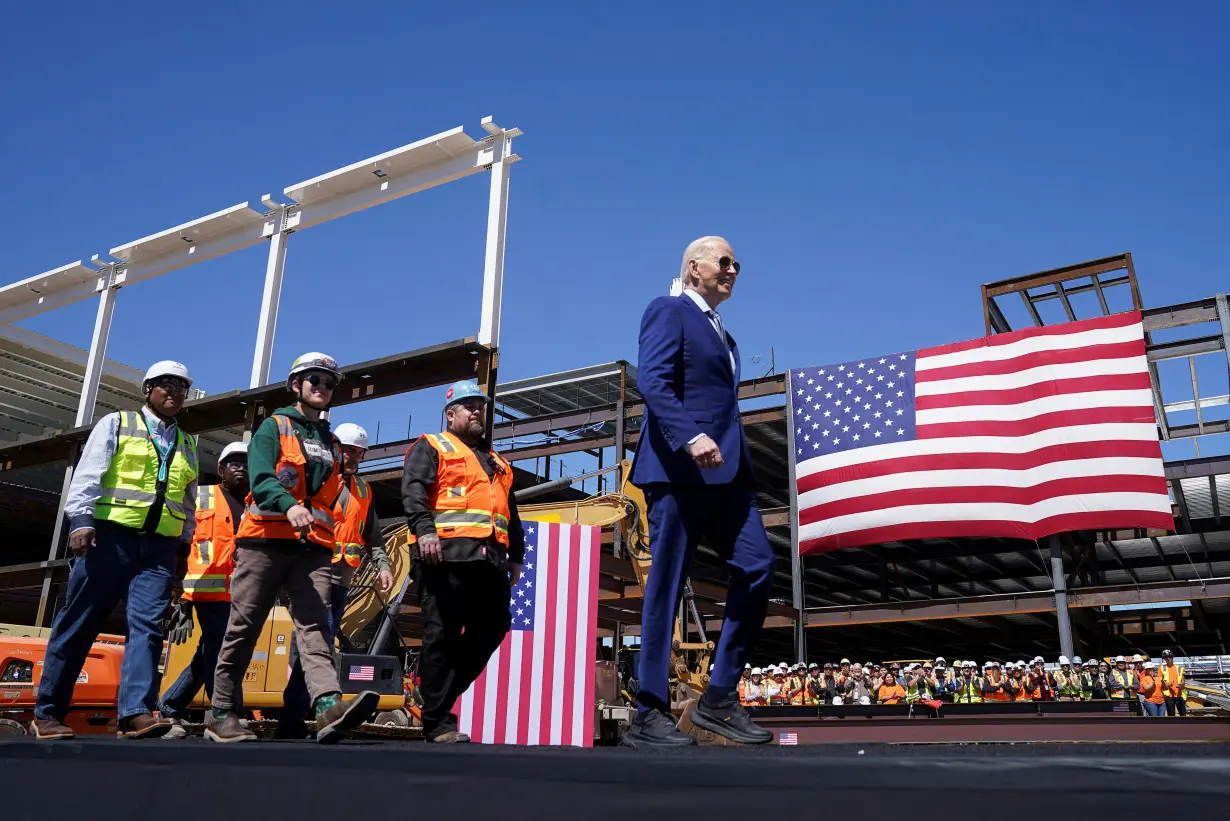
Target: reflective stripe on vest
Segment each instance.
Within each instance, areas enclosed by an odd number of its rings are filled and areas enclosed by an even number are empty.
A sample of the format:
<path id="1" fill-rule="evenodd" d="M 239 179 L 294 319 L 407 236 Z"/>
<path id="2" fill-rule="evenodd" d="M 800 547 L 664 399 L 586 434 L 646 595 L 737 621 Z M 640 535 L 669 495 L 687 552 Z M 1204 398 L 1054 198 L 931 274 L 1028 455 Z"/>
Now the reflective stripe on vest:
<path id="1" fill-rule="evenodd" d="M 428 434 L 423 437 L 439 453 L 439 464 L 436 479 L 429 492 L 428 500 L 437 534 L 442 538 L 466 538 L 481 539 L 493 537 L 506 548 L 509 543 L 510 496 L 512 484 L 512 468 L 498 453 L 490 452 L 497 468 L 493 477 L 488 476 L 474 451 L 448 432 Z M 414 543 L 418 540 L 411 536 L 409 542 Z"/>
<path id="2" fill-rule="evenodd" d="M 304 533 L 291 526 L 285 513 L 261 509 L 256 503 L 253 494 L 249 493 L 245 512 L 237 538 L 244 539 L 256 538 L 295 541 L 304 539 L 333 551 L 336 546 L 333 509 L 341 493 L 343 486 L 340 473 L 341 455 L 336 440 L 329 444 L 334 468 L 317 491 L 308 499 L 305 465 L 307 461 L 291 418 L 281 415 L 273 415 L 261 424 L 274 423 L 279 439 L 279 454 L 274 470 L 288 493 L 301 505 L 309 509 L 314 522 Z"/>
<path id="3" fill-rule="evenodd" d="M 158 500 L 159 476 L 161 458 L 140 411 L 120 411 L 115 452 L 100 481 L 100 495 L 95 505 L 94 518 L 139 530 L 145 526 L 150 510 Z M 155 528 L 155 534 L 174 538 L 182 535 L 186 514 L 184 499 L 188 487 L 199 474 L 195 439 L 176 425 L 174 453 L 168 466 L 161 513 Z"/>
<path id="4" fill-rule="evenodd" d="M 231 507 L 222 495 L 223 491 L 221 485 L 198 486 L 197 497 L 196 528 L 189 552 L 187 572 L 183 581 L 184 597 L 187 601 L 230 601 L 229 585 L 234 566 L 235 531 L 231 518 Z"/>
<path id="5" fill-rule="evenodd" d="M 362 551 L 366 542 L 364 530 L 369 515 L 371 500 L 370 488 L 364 480 L 356 475 L 345 478 L 346 485 L 334 509 L 336 542 L 332 562 L 336 563 L 345 562 L 349 567 L 357 568 L 361 565 Z"/>

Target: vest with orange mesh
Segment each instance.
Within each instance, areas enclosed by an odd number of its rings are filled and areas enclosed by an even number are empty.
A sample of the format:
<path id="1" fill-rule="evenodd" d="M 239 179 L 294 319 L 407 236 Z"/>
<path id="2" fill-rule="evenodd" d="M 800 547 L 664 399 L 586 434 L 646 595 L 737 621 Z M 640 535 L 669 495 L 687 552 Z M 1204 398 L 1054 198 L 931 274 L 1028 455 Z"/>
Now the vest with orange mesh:
<path id="1" fill-rule="evenodd" d="M 231 510 L 220 485 L 198 486 L 195 515 L 196 525 L 188 558 L 188 569 L 183 581 L 183 599 L 195 602 L 230 601 L 229 586 L 234 567 L 235 530 L 231 517 Z"/>
<path id="2" fill-rule="evenodd" d="M 488 477 L 473 450 L 448 431 L 438 434 L 428 434 L 423 437 L 438 452 L 439 464 L 436 479 L 429 492 L 429 503 L 439 538 L 466 538 L 481 539 L 493 537 L 507 549 L 509 542 L 510 495 L 513 481 L 511 465 L 496 452 L 490 452 L 497 467 L 495 479 Z M 411 534 L 409 541 L 413 544 L 418 540 Z"/>
<path id="3" fill-rule="evenodd" d="M 333 564 L 343 562 L 353 568 L 358 568 L 361 562 L 362 550 L 366 542 L 364 531 L 371 505 L 371 491 L 369 485 L 359 476 L 350 476 L 345 479 L 346 489 L 342 492 L 334 508 L 336 544 L 334 549 Z"/>
<path id="4" fill-rule="evenodd" d="M 307 530 L 302 532 L 291 525 L 286 514 L 259 508 L 251 492 L 247 498 L 247 506 L 236 539 L 272 539 L 297 541 L 301 538 L 334 551 L 336 543 L 333 508 L 343 488 L 340 472 L 341 456 L 336 440 L 332 444 L 334 469 L 319 489 L 309 497 L 305 469 L 307 460 L 292 421 L 287 416 L 275 415 L 269 418 L 276 424 L 279 440 L 279 454 L 274 470 L 287 491 L 312 514 L 313 522 Z"/>

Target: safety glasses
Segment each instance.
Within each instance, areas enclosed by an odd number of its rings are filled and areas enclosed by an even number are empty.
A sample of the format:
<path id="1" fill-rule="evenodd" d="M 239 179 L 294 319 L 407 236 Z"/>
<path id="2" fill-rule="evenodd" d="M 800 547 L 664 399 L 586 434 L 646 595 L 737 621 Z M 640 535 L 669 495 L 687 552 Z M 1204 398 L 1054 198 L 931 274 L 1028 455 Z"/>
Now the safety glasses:
<path id="1" fill-rule="evenodd" d="M 188 389 L 188 384 L 181 379 L 171 376 L 164 376 L 152 380 L 149 384 L 154 387 L 159 388 L 169 393 L 186 393 Z"/>
<path id="2" fill-rule="evenodd" d="M 336 379 L 330 375 L 315 373 L 310 373 L 303 379 L 313 386 L 322 387 L 329 391 L 333 391 L 336 387 L 338 383 Z"/>

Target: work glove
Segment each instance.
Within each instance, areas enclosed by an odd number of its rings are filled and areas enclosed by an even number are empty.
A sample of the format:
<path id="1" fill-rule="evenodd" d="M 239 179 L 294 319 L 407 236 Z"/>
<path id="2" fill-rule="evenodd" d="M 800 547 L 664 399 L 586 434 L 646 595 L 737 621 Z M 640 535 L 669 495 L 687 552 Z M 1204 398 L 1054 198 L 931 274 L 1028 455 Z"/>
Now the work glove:
<path id="1" fill-rule="evenodd" d="M 181 600 L 174 608 L 168 629 L 168 642 L 176 645 L 185 643 L 192 636 L 193 628 L 192 605 L 190 601 Z"/>

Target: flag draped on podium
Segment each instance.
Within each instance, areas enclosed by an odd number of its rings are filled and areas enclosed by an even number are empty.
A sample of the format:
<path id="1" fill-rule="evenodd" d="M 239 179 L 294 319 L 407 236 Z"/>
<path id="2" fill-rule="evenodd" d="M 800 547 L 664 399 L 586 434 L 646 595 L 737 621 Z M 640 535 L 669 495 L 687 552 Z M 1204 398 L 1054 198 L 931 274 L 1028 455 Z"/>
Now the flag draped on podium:
<path id="1" fill-rule="evenodd" d="M 469 734 L 474 742 L 498 744 L 592 746 L 595 708 L 594 685 L 597 636 L 597 602 L 601 528 L 525 521 L 526 554 L 522 574 L 511 595 L 511 630 L 480 676 L 458 702 L 461 731 Z"/>
<path id="2" fill-rule="evenodd" d="M 1140 312 L 1130 312 L 1055 326 L 1033 328 L 955 344 L 788 372 L 801 553 L 927 537 L 1010 537 L 1033 539 L 1068 530 L 1139 527 L 1174 529 L 1156 426 Z"/>

